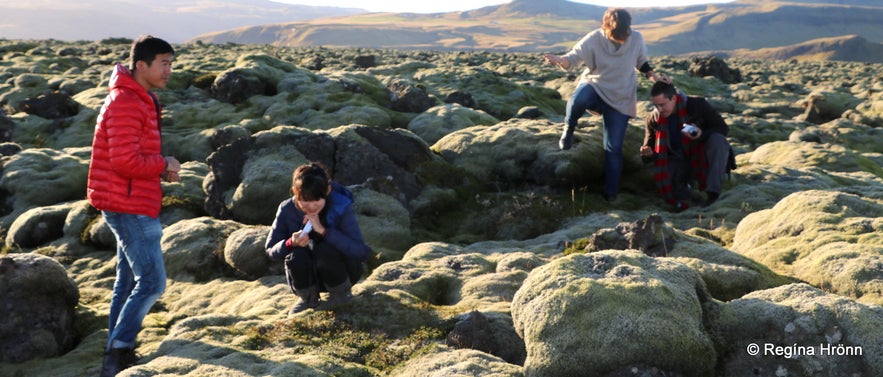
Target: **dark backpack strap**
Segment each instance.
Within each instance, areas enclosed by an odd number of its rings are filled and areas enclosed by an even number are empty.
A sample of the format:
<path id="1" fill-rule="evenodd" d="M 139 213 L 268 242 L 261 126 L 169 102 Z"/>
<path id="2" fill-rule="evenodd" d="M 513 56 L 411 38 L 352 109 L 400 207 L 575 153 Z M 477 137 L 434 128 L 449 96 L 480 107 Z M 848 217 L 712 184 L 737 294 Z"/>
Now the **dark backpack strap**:
<path id="1" fill-rule="evenodd" d="M 151 97 L 153 101 L 155 106 L 155 110 L 157 114 L 157 126 L 161 134 L 162 126 L 162 108 L 158 98 L 153 92 L 148 91 L 148 93 Z"/>

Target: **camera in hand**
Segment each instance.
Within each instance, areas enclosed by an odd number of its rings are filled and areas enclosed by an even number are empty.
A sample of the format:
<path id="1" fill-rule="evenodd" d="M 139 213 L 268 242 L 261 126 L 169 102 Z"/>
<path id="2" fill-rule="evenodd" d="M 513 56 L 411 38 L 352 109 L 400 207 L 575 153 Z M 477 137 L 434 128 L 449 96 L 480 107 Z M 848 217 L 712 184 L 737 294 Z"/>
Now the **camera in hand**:
<path id="1" fill-rule="evenodd" d="M 682 132 L 692 137 L 696 137 L 699 133 L 699 128 L 694 125 L 695 124 L 685 123 L 682 129 Z"/>

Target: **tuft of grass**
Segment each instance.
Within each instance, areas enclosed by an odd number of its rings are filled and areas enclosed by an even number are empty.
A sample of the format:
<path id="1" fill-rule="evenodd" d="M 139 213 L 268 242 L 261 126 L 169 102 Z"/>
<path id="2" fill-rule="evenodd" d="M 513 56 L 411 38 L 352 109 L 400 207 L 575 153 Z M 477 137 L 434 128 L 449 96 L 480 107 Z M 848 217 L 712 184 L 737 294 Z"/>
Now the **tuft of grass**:
<path id="1" fill-rule="evenodd" d="M 240 331 L 247 339 L 243 344 L 244 348 L 255 351 L 273 347 L 280 344 L 297 353 L 317 352 L 347 361 L 361 364 L 381 370 L 389 370 L 413 357 L 421 355 L 445 337 L 446 332 L 442 328 L 424 327 L 418 328 L 403 338 L 397 338 L 380 329 L 358 329 L 346 322 L 337 318 L 332 311 L 315 311 L 271 324 L 266 324 L 250 327 Z"/>

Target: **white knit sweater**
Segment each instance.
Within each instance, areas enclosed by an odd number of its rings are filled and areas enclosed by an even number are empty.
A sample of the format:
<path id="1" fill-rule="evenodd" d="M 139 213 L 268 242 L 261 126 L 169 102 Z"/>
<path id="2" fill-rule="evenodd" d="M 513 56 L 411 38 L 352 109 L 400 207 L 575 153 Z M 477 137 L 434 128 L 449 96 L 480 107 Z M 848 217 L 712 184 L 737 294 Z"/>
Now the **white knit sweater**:
<path id="1" fill-rule="evenodd" d="M 642 35 L 633 29 L 624 44 L 618 45 L 607 38 L 601 29 L 596 29 L 585 36 L 563 57 L 569 61 L 571 68 L 575 68 L 582 64 L 587 67 L 580 76 L 579 84 L 588 83 L 594 86 L 601 98 L 609 105 L 618 111 L 631 117 L 636 117 L 637 93 L 637 79 L 636 70 L 648 61 L 646 48 Z"/>

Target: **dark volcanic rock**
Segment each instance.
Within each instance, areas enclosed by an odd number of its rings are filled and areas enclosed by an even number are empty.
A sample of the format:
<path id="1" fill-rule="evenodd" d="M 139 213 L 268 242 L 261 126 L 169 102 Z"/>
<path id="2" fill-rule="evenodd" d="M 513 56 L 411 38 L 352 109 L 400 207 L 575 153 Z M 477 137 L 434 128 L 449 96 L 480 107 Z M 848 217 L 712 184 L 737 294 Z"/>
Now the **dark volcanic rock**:
<path id="1" fill-rule="evenodd" d="M 253 96 L 258 95 L 273 95 L 273 85 L 266 82 L 256 75 L 250 74 L 245 70 L 232 70 L 223 73 L 216 78 L 211 88 L 211 93 L 213 97 L 221 101 L 236 104 L 241 103 Z"/>
<path id="2" fill-rule="evenodd" d="M 586 251 L 591 252 L 611 249 L 616 250 L 625 250 L 630 249 L 639 250 L 650 256 L 666 256 L 674 244 L 674 239 L 667 235 L 666 226 L 662 218 L 656 214 L 652 214 L 645 219 L 641 219 L 631 223 L 621 223 L 613 229 L 602 229 L 591 236 Z"/>
<path id="3" fill-rule="evenodd" d="M 74 347 L 76 340 L 73 329 L 75 308 L 79 299 L 79 293 L 75 282 L 69 278 L 64 267 L 51 258 L 35 254 L 10 254 L 0 259 L 0 307 L 4 316 L 0 324 L 0 362 L 22 362 L 36 358 L 54 357 L 66 353 Z"/>
<path id="4" fill-rule="evenodd" d="M 742 81 L 742 77 L 740 71 L 737 69 L 731 69 L 724 60 L 716 56 L 711 56 L 709 57 L 700 57 L 694 58 L 690 67 L 688 70 L 688 74 L 695 77 L 701 77 L 712 76 L 717 78 L 726 84 L 738 83 Z"/>
<path id="5" fill-rule="evenodd" d="M 400 80 L 389 84 L 387 88 L 390 92 L 391 100 L 390 106 L 393 110 L 398 111 L 412 113 L 420 113 L 434 106 L 436 101 L 428 95 L 426 89 L 418 85 L 409 84 Z"/>
<path id="6" fill-rule="evenodd" d="M 69 117 L 76 115 L 79 111 L 79 104 L 68 95 L 59 93 L 48 93 L 50 94 L 41 95 L 35 98 L 28 98 L 20 102 L 16 105 L 16 109 L 31 115 L 34 115 L 49 119 L 57 119 Z"/>

